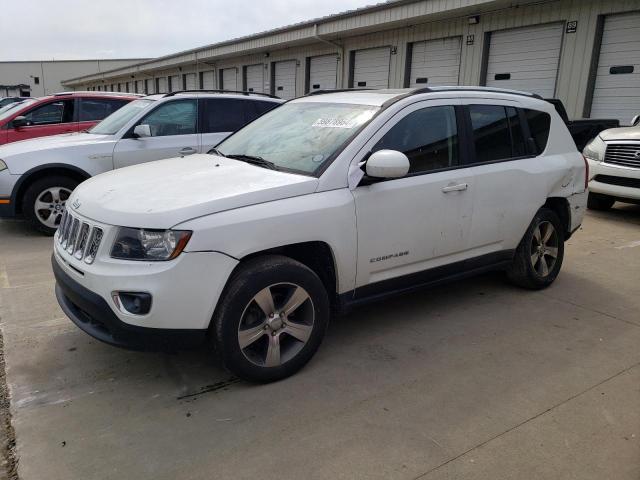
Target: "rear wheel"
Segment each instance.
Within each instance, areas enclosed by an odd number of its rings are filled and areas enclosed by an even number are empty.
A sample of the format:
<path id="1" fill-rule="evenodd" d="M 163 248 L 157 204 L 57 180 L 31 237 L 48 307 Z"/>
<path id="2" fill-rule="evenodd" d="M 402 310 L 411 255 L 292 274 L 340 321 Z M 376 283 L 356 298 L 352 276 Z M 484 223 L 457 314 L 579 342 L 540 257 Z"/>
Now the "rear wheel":
<path id="1" fill-rule="evenodd" d="M 232 277 L 213 318 L 214 336 L 214 345 L 226 368 L 241 378 L 256 382 L 272 382 L 292 375 L 305 365 L 316 352 L 324 336 L 329 318 L 329 302 L 327 293 L 322 282 L 314 272 L 304 265 L 287 257 L 273 255 L 248 261 Z"/>
<path id="2" fill-rule="evenodd" d="M 524 288 L 539 289 L 548 287 L 556 278 L 559 273 L 562 264 L 564 253 L 564 228 L 556 213 L 549 209 L 543 208 L 538 211 L 518 247 L 511 265 L 507 270 L 508 278 L 515 284 Z"/>
<path id="3" fill-rule="evenodd" d="M 58 227 L 63 214 L 66 208 L 66 203 L 72 192 L 79 183 L 70 177 L 60 176 L 53 176 L 37 180 L 30 185 L 25 192 L 23 197 L 22 206 L 23 213 L 30 225 L 39 231 L 48 235 L 53 235 Z"/>
<path id="4" fill-rule="evenodd" d="M 589 192 L 588 199 L 587 208 L 594 210 L 609 210 L 613 206 L 615 202 L 614 198 L 606 195 Z"/>

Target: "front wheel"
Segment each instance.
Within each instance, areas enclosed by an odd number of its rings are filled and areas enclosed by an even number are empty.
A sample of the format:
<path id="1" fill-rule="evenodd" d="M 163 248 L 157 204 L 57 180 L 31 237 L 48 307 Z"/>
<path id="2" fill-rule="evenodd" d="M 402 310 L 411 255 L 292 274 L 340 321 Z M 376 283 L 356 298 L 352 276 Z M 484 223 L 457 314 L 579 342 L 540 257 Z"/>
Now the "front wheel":
<path id="1" fill-rule="evenodd" d="M 511 265 L 507 268 L 507 277 L 516 285 L 531 289 L 542 289 L 548 287 L 556 278 L 560 271 L 564 254 L 564 230 L 560 220 L 555 212 L 546 208 L 542 208 L 536 214 L 518 247 Z"/>
<path id="2" fill-rule="evenodd" d="M 32 227 L 41 232 L 47 235 L 53 235 L 57 229 L 59 225 L 66 207 L 66 203 L 72 192 L 78 184 L 76 180 L 63 176 L 52 176 L 37 180 L 30 185 L 25 192 L 22 203 L 23 214 Z"/>
<path id="3" fill-rule="evenodd" d="M 240 378 L 250 381 L 263 383 L 275 381 L 292 375 L 304 366 L 316 352 L 324 336 L 329 320 L 329 303 L 327 291 L 318 276 L 306 266 L 287 257 L 273 255 L 250 260 L 235 273 L 229 283 L 213 318 L 214 333 L 213 337 L 214 345 L 226 368 Z"/>

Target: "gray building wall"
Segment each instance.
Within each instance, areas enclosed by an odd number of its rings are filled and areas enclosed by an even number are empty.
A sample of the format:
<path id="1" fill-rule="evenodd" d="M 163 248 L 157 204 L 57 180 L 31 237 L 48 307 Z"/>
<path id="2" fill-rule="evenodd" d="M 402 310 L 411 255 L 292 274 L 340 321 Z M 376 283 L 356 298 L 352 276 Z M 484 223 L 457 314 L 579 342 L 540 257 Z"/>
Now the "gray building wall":
<path id="1" fill-rule="evenodd" d="M 459 85 L 483 85 L 488 48 L 486 41 L 491 32 L 520 27 L 578 21 L 576 32 L 563 34 L 555 93 L 565 104 L 569 115 L 574 118 L 589 117 L 594 73 L 604 17 L 615 13 L 640 11 L 640 0 L 424 0 L 420 1 L 400 1 L 293 26 L 249 37 L 171 55 L 110 72 L 70 80 L 65 84 L 77 89 L 100 88 L 139 79 L 150 79 L 194 72 L 214 71 L 215 86 L 218 86 L 220 69 L 236 67 L 241 73 L 244 66 L 262 63 L 265 69 L 265 91 L 269 92 L 274 61 L 297 60 L 296 95 L 304 95 L 307 60 L 311 56 L 334 53 L 339 55 L 337 88 L 348 88 L 353 50 L 387 46 L 392 48 L 388 86 L 395 88 L 405 87 L 408 46 L 411 42 L 458 36 L 462 39 Z M 469 24 L 468 17 L 476 14 L 480 16 L 479 24 Z"/>
<path id="2" fill-rule="evenodd" d="M 105 60 L 96 59 L 92 60 L 28 61 L 0 61 L 0 97 L 11 93 L 6 91 L 1 86 L 27 85 L 31 96 L 41 96 L 66 90 L 61 81 L 68 78 L 91 74 L 123 67 L 138 63 L 144 59 L 125 59 Z"/>

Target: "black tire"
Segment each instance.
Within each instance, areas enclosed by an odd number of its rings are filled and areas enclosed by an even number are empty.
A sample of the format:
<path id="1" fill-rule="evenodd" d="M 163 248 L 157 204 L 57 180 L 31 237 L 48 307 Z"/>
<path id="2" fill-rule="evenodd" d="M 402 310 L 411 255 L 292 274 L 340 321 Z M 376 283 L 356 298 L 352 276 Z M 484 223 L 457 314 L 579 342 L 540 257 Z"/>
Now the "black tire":
<path id="1" fill-rule="evenodd" d="M 320 346 L 329 322 L 330 308 L 328 294 L 320 278 L 310 269 L 299 262 L 284 256 L 270 255 L 248 261 L 235 272 L 227 285 L 212 319 L 212 340 L 215 348 L 224 365 L 230 372 L 247 381 L 262 383 L 273 382 L 292 375 L 302 368 L 312 357 Z M 284 357 L 286 353 L 285 346 L 293 346 L 288 352 L 296 352 L 288 359 L 277 357 L 282 363 L 277 366 L 266 366 L 272 339 L 277 333 L 264 323 L 270 320 L 254 299 L 260 292 L 264 292 L 269 286 L 276 312 L 281 311 L 284 305 L 288 303 L 286 295 L 278 298 L 277 293 L 279 289 L 302 287 L 308 299 L 295 308 L 295 312 L 304 312 L 305 318 L 311 318 L 311 325 L 306 327 L 310 333 L 305 344 L 287 334 L 286 328 L 296 324 L 287 316 L 284 326 L 275 326 L 280 329 L 278 351 Z M 257 340 L 242 349 L 239 340 L 241 324 L 245 327 L 248 318 L 258 319 L 253 322 Z M 264 363 L 260 364 L 261 353 L 264 352 Z M 261 333 L 260 326 L 264 325 L 265 333 Z M 291 319 L 296 315 L 292 309 Z M 251 328 L 241 329 L 248 332 Z"/>
<path id="2" fill-rule="evenodd" d="M 521 287 L 531 289 L 544 289 L 553 283 L 560 271 L 564 255 L 565 230 L 559 218 L 555 212 L 546 208 L 542 208 L 536 214 L 519 245 L 511 264 L 507 270 L 507 276 L 511 282 Z M 547 233 L 548 223 L 552 226 L 554 231 L 549 240 L 549 245 L 555 240 L 554 246 L 539 247 L 540 243 L 538 239 L 541 236 L 536 233 L 542 232 L 542 238 Z M 553 248 L 557 248 L 556 256 L 552 258 Z M 549 268 L 551 259 L 555 260 Z M 538 261 L 534 260 L 537 255 Z M 545 262 L 544 267 L 541 262 Z"/>
<path id="3" fill-rule="evenodd" d="M 79 182 L 71 177 L 56 175 L 55 176 L 47 177 L 36 180 L 26 189 L 22 199 L 22 211 L 25 218 L 33 228 L 47 235 L 52 236 L 58 228 L 45 224 L 35 210 L 35 205 L 38 198 L 45 190 L 58 187 L 66 190 L 70 192 L 74 190 Z M 67 196 L 66 198 L 62 198 L 57 202 L 51 204 L 56 205 L 61 204 L 61 209 L 51 212 L 51 216 L 55 214 L 56 222 L 54 222 L 57 226 L 64 210 Z"/>
<path id="4" fill-rule="evenodd" d="M 615 202 L 615 198 L 606 195 L 589 192 L 588 197 L 588 201 L 587 205 L 588 209 L 602 211 L 609 210 L 613 206 Z"/>

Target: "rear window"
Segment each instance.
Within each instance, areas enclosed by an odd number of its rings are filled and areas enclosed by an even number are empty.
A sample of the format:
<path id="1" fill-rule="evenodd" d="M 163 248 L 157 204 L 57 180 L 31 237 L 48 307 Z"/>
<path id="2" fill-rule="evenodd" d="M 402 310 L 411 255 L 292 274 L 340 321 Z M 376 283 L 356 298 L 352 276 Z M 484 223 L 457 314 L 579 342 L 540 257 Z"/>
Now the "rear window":
<path id="1" fill-rule="evenodd" d="M 524 111 L 528 124 L 531 138 L 532 138 L 536 148 L 536 154 L 541 154 L 546 148 L 550 131 L 551 118 L 548 113 L 535 110 L 525 109 Z"/>

